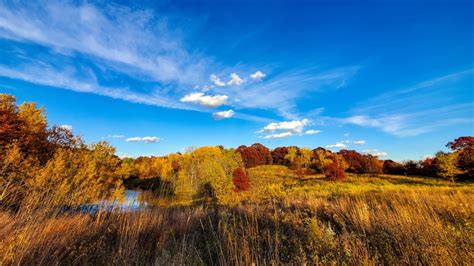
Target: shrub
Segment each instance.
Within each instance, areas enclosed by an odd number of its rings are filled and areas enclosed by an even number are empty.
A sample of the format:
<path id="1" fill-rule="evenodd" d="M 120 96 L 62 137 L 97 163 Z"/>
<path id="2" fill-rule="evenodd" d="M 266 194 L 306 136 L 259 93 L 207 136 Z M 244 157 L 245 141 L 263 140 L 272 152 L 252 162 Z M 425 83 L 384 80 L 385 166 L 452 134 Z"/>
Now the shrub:
<path id="1" fill-rule="evenodd" d="M 246 169 L 240 168 L 238 168 L 234 170 L 233 175 L 233 179 L 232 179 L 235 186 L 234 191 L 239 192 L 243 191 L 247 191 L 250 187 L 250 180 L 248 175 L 245 170 Z"/>

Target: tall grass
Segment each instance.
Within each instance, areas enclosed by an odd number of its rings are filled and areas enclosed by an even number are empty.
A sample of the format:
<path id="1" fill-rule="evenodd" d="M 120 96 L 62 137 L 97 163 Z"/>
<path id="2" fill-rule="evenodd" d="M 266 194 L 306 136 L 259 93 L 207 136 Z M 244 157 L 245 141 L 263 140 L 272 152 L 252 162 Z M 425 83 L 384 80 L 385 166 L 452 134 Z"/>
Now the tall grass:
<path id="1" fill-rule="evenodd" d="M 459 264 L 472 265 L 474 261 L 474 217 L 473 192 L 469 190 L 432 188 L 430 193 L 421 193 L 417 190 L 371 192 L 352 194 L 334 194 L 327 196 L 315 196 L 309 193 L 300 193 L 278 200 L 269 200 L 229 205 L 202 204 L 193 206 L 158 208 L 140 212 L 116 213 L 76 213 L 49 215 L 34 219 L 27 219 L 20 214 L 0 213 L 0 264 L 138 264 L 142 265 L 213 264 L 237 265 L 264 264 L 325 264 L 329 263 L 370 264 L 425 264 L 450 265 Z"/>

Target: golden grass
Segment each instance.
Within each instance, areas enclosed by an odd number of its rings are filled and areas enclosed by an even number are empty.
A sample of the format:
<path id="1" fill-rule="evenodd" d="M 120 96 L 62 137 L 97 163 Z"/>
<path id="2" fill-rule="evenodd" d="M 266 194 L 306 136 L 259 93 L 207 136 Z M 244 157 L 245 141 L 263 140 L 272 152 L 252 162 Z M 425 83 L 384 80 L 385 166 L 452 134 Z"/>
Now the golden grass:
<path id="1" fill-rule="evenodd" d="M 221 205 L 206 204 L 160 208 L 140 212 L 91 214 L 77 213 L 29 217 L 10 213 L 0 213 L 0 264 L 138 264 L 142 265 L 205 264 L 237 265 L 264 264 L 397 264 L 472 265 L 474 261 L 474 192 L 471 184 L 454 184 L 440 180 L 391 176 L 372 177 L 350 176 L 345 182 L 328 182 L 317 176 L 303 182 L 287 176 L 293 174 L 282 168 L 271 169 L 278 180 L 269 185 L 279 186 L 281 194 L 272 198 L 258 193 L 269 191 L 267 187 L 253 188 L 252 193 L 237 194 L 243 202 L 230 201 Z M 251 175 L 267 176 L 268 167 L 249 170 Z"/>

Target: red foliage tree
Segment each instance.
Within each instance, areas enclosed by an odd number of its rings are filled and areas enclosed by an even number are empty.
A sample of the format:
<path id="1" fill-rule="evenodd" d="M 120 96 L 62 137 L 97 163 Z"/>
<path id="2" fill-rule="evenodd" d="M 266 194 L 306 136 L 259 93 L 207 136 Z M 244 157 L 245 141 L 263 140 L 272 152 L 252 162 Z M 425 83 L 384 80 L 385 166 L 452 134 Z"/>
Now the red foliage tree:
<path id="1" fill-rule="evenodd" d="M 329 158 L 333 161 L 332 162 L 325 166 L 324 165 L 323 172 L 327 179 L 333 181 L 346 179 L 345 178 L 344 159 L 336 154 L 332 154 Z"/>
<path id="2" fill-rule="evenodd" d="M 474 137 L 470 136 L 462 136 L 464 137 L 460 137 L 451 142 L 449 142 L 446 146 L 452 150 L 461 150 L 466 148 L 470 148 L 474 147 Z"/>
<path id="3" fill-rule="evenodd" d="M 250 180 L 244 168 L 238 168 L 234 170 L 233 175 L 233 183 L 235 186 L 234 191 L 237 192 L 246 191 L 249 189 L 250 185 Z"/>
<path id="4" fill-rule="evenodd" d="M 254 167 L 260 165 L 271 164 L 272 158 L 271 160 L 270 150 L 266 147 L 261 144 L 257 143 L 256 143 L 248 147 L 244 145 L 240 146 L 235 151 L 239 152 L 246 168 Z"/>
<path id="5" fill-rule="evenodd" d="M 354 150 L 347 150 L 343 149 L 336 153 L 343 157 L 346 162 L 347 162 L 348 166 L 347 172 L 355 173 L 359 173 L 359 174 L 363 173 L 363 169 L 362 164 L 364 159 L 363 155 Z"/>
<path id="6" fill-rule="evenodd" d="M 273 163 L 273 164 L 278 165 L 290 166 L 290 162 L 287 158 L 286 160 L 285 157 L 288 153 L 288 148 L 286 147 L 277 147 L 271 151 L 271 155 Z"/>

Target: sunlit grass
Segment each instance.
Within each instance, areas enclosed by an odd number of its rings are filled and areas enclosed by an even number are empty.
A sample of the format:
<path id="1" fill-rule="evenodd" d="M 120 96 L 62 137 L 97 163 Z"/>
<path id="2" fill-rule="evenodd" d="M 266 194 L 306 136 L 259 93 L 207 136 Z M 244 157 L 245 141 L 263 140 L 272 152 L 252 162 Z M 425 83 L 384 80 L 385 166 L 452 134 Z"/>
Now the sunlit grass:
<path id="1" fill-rule="evenodd" d="M 211 202 L 174 200 L 159 201 L 160 207 L 138 212 L 49 214 L 31 213 L 27 215 L 4 212 L 0 214 L 0 264 L 156 264 L 160 265 L 203 264 L 238 265 L 265 264 L 397 264 L 472 265 L 474 245 L 474 189 L 471 183 L 455 183 L 438 179 L 386 175 L 374 176 L 349 175 L 345 181 L 327 181 L 321 174 L 302 178 L 284 166 L 259 166 L 248 170 L 252 181 L 250 191 L 233 194 L 218 204 Z"/>

